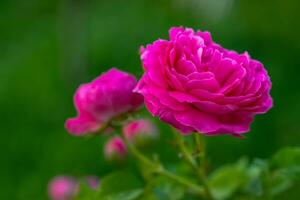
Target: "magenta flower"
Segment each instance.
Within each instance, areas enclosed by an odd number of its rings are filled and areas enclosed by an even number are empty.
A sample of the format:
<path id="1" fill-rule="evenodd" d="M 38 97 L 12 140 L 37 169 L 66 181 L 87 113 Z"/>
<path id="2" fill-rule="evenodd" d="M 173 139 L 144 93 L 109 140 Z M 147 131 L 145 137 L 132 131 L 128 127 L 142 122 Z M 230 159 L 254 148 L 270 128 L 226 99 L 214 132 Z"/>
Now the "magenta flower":
<path id="1" fill-rule="evenodd" d="M 76 180 L 74 178 L 65 176 L 57 176 L 59 177 L 55 177 L 49 184 L 48 189 L 49 196 L 51 200 L 71 200 L 75 196 L 78 191 L 78 184 Z"/>
<path id="2" fill-rule="evenodd" d="M 141 106 L 143 99 L 141 95 L 131 92 L 136 85 L 137 81 L 134 76 L 113 68 L 107 72 L 102 74 L 90 83 L 82 84 L 77 90 L 74 97 L 74 102 L 77 112 L 77 117 L 68 119 L 65 124 L 66 129 L 72 134 L 77 135 L 81 135 L 87 133 L 96 131 L 104 124 L 113 118 L 120 115 L 134 110 Z"/>
<path id="3" fill-rule="evenodd" d="M 152 122 L 148 120 L 144 119 L 138 119 L 140 120 L 133 121 L 123 126 L 123 133 L 125 137 L 129 141 L 135 143 L 144 142 L 142 141 L 147 141 L 148 139 L 152 139 L 156 138 L 158 133 L 156 128 Z"/>
<path id="4" fill-rule="evenodd" d="M 208 135 L 212 135 L 225 133 L 235 135 L 239 135 L 248 131 L 251 123 L 255 115 L 267 112 L 272 106 L 272 99 L 270 95 L 271 82 L 266 70 L 260 62 L 250 58 L 247 52 L 241 54 L 228 50 L 213 42 L 209 32 L 193 31 L 193 29 L 178 27 L 180 28 L 171 28 L 169 32 L 170 40 L 164 40 L 160 39 L 142 49 L 141 59 L 144 67 L 145 72 L 138 84 L 135 91 L 143 95 L 147 109 L 155 116 L 179 129 L 182 133 L 200 132 Z"/>
<path id="5" fill-rule="evenodd" d="M 123 159 L 126 155 L 127 154 L 127 150 L 126 146 L 124 142 L 119 136 L 116 136 L 112 138 L 105 144 L 104 148 L 104 152 L 105 156 L 108 160 L 119 160 Z"/>

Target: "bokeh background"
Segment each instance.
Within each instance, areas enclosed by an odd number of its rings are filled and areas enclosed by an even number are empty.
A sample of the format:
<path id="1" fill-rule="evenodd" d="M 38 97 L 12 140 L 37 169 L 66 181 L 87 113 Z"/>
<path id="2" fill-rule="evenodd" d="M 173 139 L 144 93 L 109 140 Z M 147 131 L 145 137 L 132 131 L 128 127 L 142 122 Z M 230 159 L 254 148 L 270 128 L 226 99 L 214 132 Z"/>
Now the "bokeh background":
<path id="1" fill-rule="evenodd" d="M 75 115 L 71 96 L 80 83 L 89 81 L 104 71 L 114 66 L 140 76 L 142 72 L 138 51 L 139 47 L 160 38 L 167 38 L 169 27 L 181 25 L 210 31 L 215 41 L 230 49 L 234 49 L 241 53 L 246 50 L 256 59 L 262 61 L 269 72 L 273 83 L 272 95 L 274 99 L 274 107 L 267 115 L 257 116 L 251 131 L 244 140 L 226 136 L 209 138 L 209 156 L 214 166 L 237 160 L 241 155 L 246 155 L 250 158 L 266 158 L 282 146 L 296 146 L 300 144 L 300 57 L 300 2 L 296 0 L 253 0 L 249 1 L 235 0 L 26 0 L 0 0 L 0 130 L 1 134 L 0 145 L 0 199 L 9 199 L 32 200 L 47 199 L 46 187 L 49 179 L 58 174 L 67 174 L 77 176 L 92 174 L 103 175 L 112 169 L 104 160 L 102 153 L 102 143 L 100 139 L 89 140 L 72 137 L 64 129 L 64 119 Z"/>

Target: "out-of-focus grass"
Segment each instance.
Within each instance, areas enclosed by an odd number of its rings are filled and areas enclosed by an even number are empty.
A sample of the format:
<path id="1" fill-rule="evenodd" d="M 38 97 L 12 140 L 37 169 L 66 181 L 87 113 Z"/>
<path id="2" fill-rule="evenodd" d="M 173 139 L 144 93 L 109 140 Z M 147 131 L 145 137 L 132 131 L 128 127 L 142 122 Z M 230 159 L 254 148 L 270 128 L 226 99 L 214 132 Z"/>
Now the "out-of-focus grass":
<path id="1" fill-rule="evenodd" d="M 274 107 L 268 114 L 257 117 L 251 131 L 244 140 L 228 137 L 217 137 L 209 138 L 209 154 L 214 165 L 232 161 L 245 154 L 251 157 L 266 157 L 280 147 L 287 145 L 299 145 L 300 133 L 299 115 L 300 107 L 299 72 L 300 30 L 299 13 L 297 9 L 300 5 L 297 0 L 275 1 L 239 1 L 229 0 L 215 1 L 173 0 L 134 0 L 124 1 L 120 0 L 86 1 L 81 0 L 41 1 L 1 0 L 0 5 L 0 118 L 1 125 L 0 190 L 0 199 L 46 199 L 46 184 L 49 179 L 58 174 L 67 174 L 78 176 L 89 174 L 104 174 L 111 168 L 105 163 L 102 154 L 102 140 L 86 140 L 72 137 L 65 132 L 63 126 L 65 118 L 76 114 L 72 104 L 72 95 L 79 84 L 90 80 L 112 66 L 132 72 L 138 76 L 142 73 L 138 52 L 139 47 L 159 38 L 166 38 L 169 26 L 182 25 L 204 30 L 210 30 L 215 40 L 227 48 L 235 49 L 239 52 L 248 51 L 252 57 L 263 62 L 268 70 L 273 82 L 272 94 L 274 98 Z M 163 129 L 163 134 L 168 129 Z"/>

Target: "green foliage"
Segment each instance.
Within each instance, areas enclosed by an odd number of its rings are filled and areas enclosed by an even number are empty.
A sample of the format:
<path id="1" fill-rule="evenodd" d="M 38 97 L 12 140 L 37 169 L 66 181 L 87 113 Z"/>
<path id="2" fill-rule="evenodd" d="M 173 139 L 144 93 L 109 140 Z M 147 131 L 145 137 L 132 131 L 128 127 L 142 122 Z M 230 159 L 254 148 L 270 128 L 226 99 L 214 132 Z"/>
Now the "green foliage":
<path id="1" fill-rule="evenodd" d="M 88 183 L 80 183 L 79 188 L 79 193 L 76 195 L 75 200 L 96 200 L 100 198 L 98 198 L 99 194 L 99 188 L 96 190 L 91 188 L 86 184 Z"/>
<path id="2" fill-rule="evenodd" d="M 281 194 L 289 189 L 299 181 L 300 167 L 300 147 L 287 147 L 282 149 L 277 152 L 271 157 L 269 161 L 265 160 L 257 159 L 250 165 L 248 169 L 248 173 L 250 180 L 245 190 L 246 194 L 254 197 L 261 198 L 265 198 L 269 196 L 275 196 Z"/>
<path id="3" fill-rule="evenodd" d="M 236 193 L 239 198 L 243 198 L 264 199 L 269 197 L 278 195 L 286 191 L 298 182 L 300 177 L 300 148 L 296 147 L 288 147 L 280 150 L 271 157 L 269 161 L 259 159 L 255 159 L 252 163 L 248 163 L 246 159 L 242 158 L 237 163 L 223 166 L 214 171 L 209 178 L 209 184 L 216 199 L 228 199 Z"/>
<path id="4" fill-rule="evenodd" d="M 209 185 L 211 188 L 213 195 L 216 199 L 226 199 L 231 196 L 239 189 L 243 187 L 247 183 L 249 178 L 247 172 L 247 163 L 248 163 L 247 159 L 242 158 L 236 163 L 223 166 L 214 171 L 209 178 Z"/>
<path id="5" fill-rule="evenodd" d="M 298 147 L 287 147 L 278 151 L 271 159 L 269 163 L 270 164 L 270 168 L 272 171 L 271 181 L 272 185 L 272 191 L 271 191 L 273 195 L 276 195 L 289 189 L 295 182 L 299 182 L 300 180 L 300 148 Z"/>
<path id="6" fill-rule="evenodd" d="M 175 200 L 180 200 L 184 196 L 185 190 L 179 185 L 173 183 L 166 179 L 158 178 L 155 181 L 155 186 L 153 189 L 153 193 L 155 196 L 157 200 L 162 200 L 166 199 Z"/>
<path id="7" fill-rule="evenodd" d="M 248 178 L 248 182 L 244 189 L 244 192 L 248 195 L 255 197 L 259 197 L 263 195 L 263 188 L 262 177 L 267 165 L 266 161 L 265 161 L 261 159 L 255 159 L 250 165 L 247 170 Z"/>
<path id="8" fill-rule="evenodd" d="M 281 194 L 289 189 L 299 180 L 300 164 L 299 160 L 300 152 L 300 148 L 292 147 L 281 149 L 271 157 L 269 161 L 260 159 L 256 159 L 250 163 L 247 158 L 242 158 L 235 163 L 222 166 L 213 171 L 208 178 L 208 184 L 212 192 L 214 199 L 218 200 L 231 199 L 245 200 L 266 199 Z M 148 183 L 144 186 L 140 180 L 130 173 L 122 171 L 118 171 L 107 176 L 102 179 L 100 188 L 97 190 L 92 190 L 85 184 L 81 184 L 80 192 L 77 197 L 78 200 L 163 200 L 197 199 L 197 197 L 190 194 L 188 190 L 172 181 L 164 177 L 151 175 L 145 176 Z M 145 165 L 142 169 L 142 171 L 146 170 Z"/>
<path id="9" fill-rule="evenodd" d="M 99 187 L 98 190 L 93 190 L 88 188 L 85 184 L 81 184 L 80 191 L 76 198 L 79 200 L 99 200 L 97 199 L 106 200 L 132 200 L 137 198 L 143 191 L 142 183 L 140 180 L 130 173 L 122 171 L 118 171 L 112 173 L 101 179 L 100 189 Z"/>
<path id="10" fill-rule="evenodd" d="M 273 168 L 291 168 L 296 167 L 300 165 L 300 148 L 298 147 L 287 147 L 280 150 L 271 158 L 270 163 L 270 167 Z"/>
<path id="11" fill-rule="evenodd" d="M 100 197 L 104 199 L 111 200 L 117 199 L 119 198 L 128 200 L 135 199 L 142 191 L 142 184 L 140 180 L 133 175 L 127 172 L 121 172 L 115 172 L 102 179 L 101 183 L 101 187 L 100 191 L 99 196 Z"/>

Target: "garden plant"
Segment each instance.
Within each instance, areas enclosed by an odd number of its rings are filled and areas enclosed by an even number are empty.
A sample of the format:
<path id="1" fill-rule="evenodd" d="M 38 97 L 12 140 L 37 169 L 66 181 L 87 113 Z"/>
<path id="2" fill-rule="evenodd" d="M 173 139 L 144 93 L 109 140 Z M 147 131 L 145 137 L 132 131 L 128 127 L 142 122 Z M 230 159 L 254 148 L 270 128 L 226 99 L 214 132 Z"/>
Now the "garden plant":
<path id="1" fill-rule="evenodd" d="M 183 200 L 196 199 L 216 200 L 231 199 L 273 199 L 293 186 L 300 179 L 300 149 L 295 147 L 287 147 L 276 152 L 268 159 L 247 159 L 247 155 L 233 163 L 217 166 L 210 160 L 207 151 L 206 138 L 224 135 L 240 140 L 247 140 L 251 125 L 256 115 L 265 113 L 272 108 L 273 102 L 270 92 L 272 83 L 264 65 L 250 56 L 247 52 L 240 54 L 235 51 L 226 49 L 214 42 L 209 32 L 180 27 L 174 27 L 169 30 L 169 39 L 159 39 L 148 45 L 140 47 L 140 52 L 143 74 L 139 79 L 129 73 L 113 68 L 88 83 L 80 85 L 74 96 L 74 103 L 78 116 L 66 120 L 65 129 L 74 136 L 90 139 L 100 138 L 106 142 L 102 149 L 106 159 L 112 165 L 114 170 L 104 176 L 93 175 L 86 177 L 75 178 L 69 175 L 55 177 L 49 184 L 49 197 L 54 200 L 69 200 L 73 199 L 88 200 Z M 159 130 L 157 123 L 165 123 L 164 129 Z M 173 161 L 167 158 L 176 155 Z"/>

